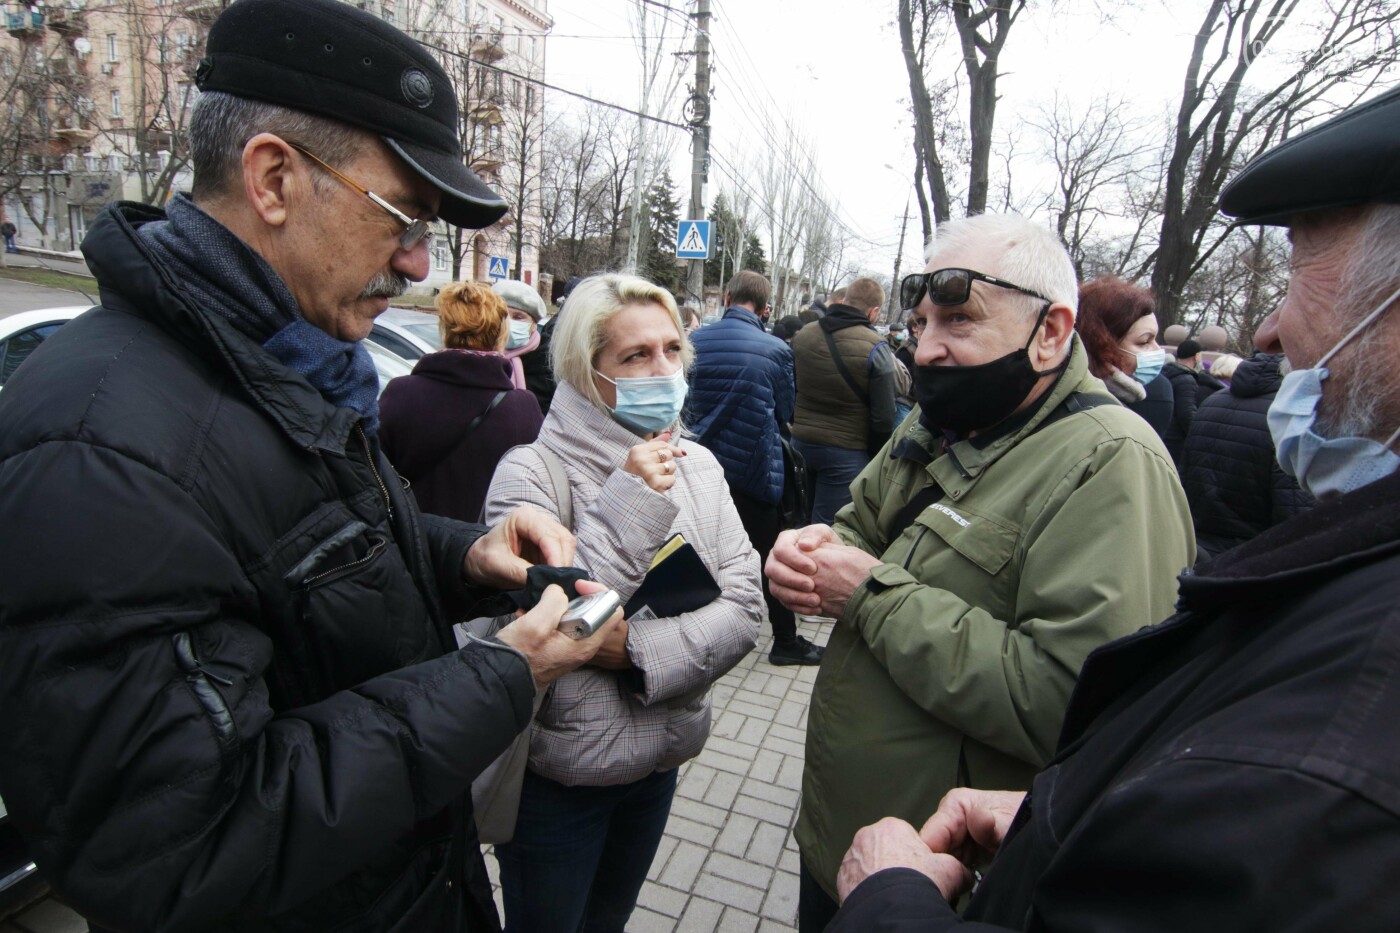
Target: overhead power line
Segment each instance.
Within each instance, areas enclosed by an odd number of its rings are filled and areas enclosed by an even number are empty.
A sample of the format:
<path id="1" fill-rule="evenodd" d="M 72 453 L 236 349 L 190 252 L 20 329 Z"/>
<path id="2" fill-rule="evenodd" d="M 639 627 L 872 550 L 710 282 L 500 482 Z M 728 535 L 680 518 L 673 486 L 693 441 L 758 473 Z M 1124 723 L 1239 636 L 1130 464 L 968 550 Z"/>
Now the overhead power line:
<path id="1" fill-rule="evenodd" d="M 485 68 L 514 78 L 604 107 L 625 113 L 669 127 L 689 132 L 690 127 L 684 124 L 651 115 L 546 82 L 542 79 L 534 77 L 476 59 L 464 53 L 438 45 L 420 40 L 420 44 L 455 58 L 470 61 L 472 65 Z"/>

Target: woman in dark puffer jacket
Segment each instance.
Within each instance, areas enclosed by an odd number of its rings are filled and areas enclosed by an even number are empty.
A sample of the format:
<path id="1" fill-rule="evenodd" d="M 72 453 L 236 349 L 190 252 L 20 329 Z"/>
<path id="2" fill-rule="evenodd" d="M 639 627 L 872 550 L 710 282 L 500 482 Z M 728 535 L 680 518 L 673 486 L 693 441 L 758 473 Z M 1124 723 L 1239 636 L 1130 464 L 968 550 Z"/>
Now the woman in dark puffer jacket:
<path id="1" fill-rule="evenodd" d="M 506 302 L 485 285 L 457 282 L 444 288 L 436 300 L 445 349 L 422 357 L 409 375 L 390 380 L 380 399 L 381 441 L 384 452 L 401 476 L 409 480 L 423 512 L 469 521 L 478 521 L 497 462 L 509 448 L 535 441 L 544 417 L 533 393 L 514 386 L 511 361 L 502 354 L 509 334 Z"/>
<path id="2" fill-rule="evenodd" d="M 1198 563 L 1205 562 L 1315 504 L 1312 497 L 1279 467 L 1265 415 L 1283 379 L 1280 372 L 1281 354 L 1257 354 L 1254 358 L 1238 363 L 1228 390 L 1214 393 L 1198 408 L 1186 439 L 1181 478 L 1190 504 L 1198 545 Z"/>

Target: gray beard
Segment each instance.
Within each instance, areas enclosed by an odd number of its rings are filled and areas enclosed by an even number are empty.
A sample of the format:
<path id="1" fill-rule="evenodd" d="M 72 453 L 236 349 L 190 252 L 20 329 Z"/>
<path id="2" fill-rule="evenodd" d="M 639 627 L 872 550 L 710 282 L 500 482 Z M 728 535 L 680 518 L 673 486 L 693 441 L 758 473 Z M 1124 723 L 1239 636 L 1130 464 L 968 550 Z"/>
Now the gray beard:
<path id="1" fill-rule="evenodd" d="M 1380 433 L 1383 406 L 1393 388 L 1388 382 L 1384 361 L 1374 352 L 1372 334 L 1361 334 L 1326 367 L 1332 375 L 1322 383 L 1324 388 L 1323 397 L 1318 406 L 1314 429 L 1324 438 L 1372 437 Z M 1327 385 L 1335 382 L 1338 375 L 1345 376 L 1346 388 L 1340 399 L 1326 392 Z M 1286 358 L 1280 364 L 1280 373 L 1285 376 L 1294 369 Z M 1351 364 L 1354 368 L 1347 370 L 1338 368 L 1338 361 Z"/>
<path id="2" fill-rule="evenodd" d="M 409 284 L 407 278 L 388 269 L 375 275 L 365 287 L 360 296 L 362 298 L 385 298 L 390 299 L 400 297 L 407 289 Z"/>

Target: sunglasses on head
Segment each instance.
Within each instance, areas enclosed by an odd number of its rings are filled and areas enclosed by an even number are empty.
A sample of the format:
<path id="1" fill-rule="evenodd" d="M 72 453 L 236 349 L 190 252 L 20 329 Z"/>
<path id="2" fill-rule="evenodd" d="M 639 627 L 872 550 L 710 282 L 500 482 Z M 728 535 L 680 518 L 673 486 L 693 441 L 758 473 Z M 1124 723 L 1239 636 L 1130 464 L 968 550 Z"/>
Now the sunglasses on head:
<path id="1" fill-rule="evenodd" d="M 934 305 L 952 306 L 964 303 L 969 299 L 973 281 L 981 281 L 998 287 L 1021 292 L 1047 302 L 1053 301 L 1034 291 L 973 270 L 957 268 L 946 268 L 927 273 L 912 274 L 903 278 L 900 284 L 900 300 L 902 310 L 912 310 L 919 305 L 926 293 Z"/>

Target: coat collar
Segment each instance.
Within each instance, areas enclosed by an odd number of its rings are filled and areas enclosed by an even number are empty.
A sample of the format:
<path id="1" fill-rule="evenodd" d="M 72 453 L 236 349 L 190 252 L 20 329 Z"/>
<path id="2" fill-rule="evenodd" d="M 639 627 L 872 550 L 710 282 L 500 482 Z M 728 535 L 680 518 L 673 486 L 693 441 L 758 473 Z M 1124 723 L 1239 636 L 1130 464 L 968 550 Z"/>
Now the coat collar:
<path id="1" fill-rule="evenodd" d="M 989 443 L 981 436 L 976 439 L 961 439 L 948 444 L 942 436 L 936 437 L 914 418 L 909 420 L 910 425 L 895 441 L 894 455 L 925 463 L 937 482 L 951 494 L 956 489 L 960 495 L 974 484 L 989 467 L 1036 430 L 1057 407 L 1075 392 L 1103 394 L 1103 384 L 1089 373 L 1085 351 L 1076 332 L 1073 337 L 1068 364 L 1030 416 L 1021 415 L 1016 428 L 995 435 Z M 922 448 L 923 456 L 915 454 L 915 447 Z"/>
<path id="2" fill-rule="evenodd" d="M 723 314 L 722 319 L 727 320 L 731 319 L 740 320 L 753 325 L 760 330 L 764 330 L 763 323 L 756 313 L 744 307 L 736 306 L 730 306 Z"/>
<path id="3" fill-rule="evenodd" d="M 625 464 L 630 449 L 643 442 L 642 438 L 615 422 L 608 412 L 597 406 L 569 383 L 560 381 L 540 431 L 539 441 L 584 475 L 599 484 Z"/>
<path id="4" fill-rule="evenodd" d="M 217 313 L 201 306 L 137 235 L 137 228 L 144 223 L 165 219 L 162 210 L 145 205 L 123 202 L 108 205 L 98 216 L 81 248 L 98 282 L 101 304 L 151 320 L 202 358 L 220 359 L 252 401 L 301 448 L 343 452 L 349 435 L 360 416 L 355 411 L 330 404 L 304 377 L 282 364 Z"/>

